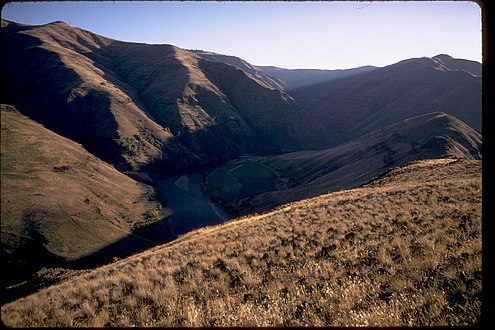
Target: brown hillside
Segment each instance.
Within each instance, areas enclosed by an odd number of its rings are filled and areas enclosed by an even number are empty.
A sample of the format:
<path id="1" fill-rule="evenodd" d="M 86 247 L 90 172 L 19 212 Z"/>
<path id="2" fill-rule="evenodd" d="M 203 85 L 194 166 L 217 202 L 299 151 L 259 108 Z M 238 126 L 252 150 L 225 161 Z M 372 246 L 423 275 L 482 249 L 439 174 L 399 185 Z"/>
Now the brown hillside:
<path id="1" fill-rule="evenodd" d="M 267 214 L 237 220 L 221 226 L 202 229 L 183 236 L 175 241 L 67 281 L 11 303 L 2 306 L 2 321 L 8 326 L 18 327 L 63 326 L 303 326 L 413 326 L 474 325 L 480 320 L 482 283 L 481 250 L 481 161 L 445 159 L 416 162 L 394 170 L 362 188 L 329 194 L 287 205 Z"/>
<path id="2" fill-rule="evenodd" d="M 408 59 L 382 68 L 350 77 L 301 88 L 289 92 L 301 106 L 316 117 L 331 130 L 344 135 L 351 139 L 384 127 L 400 120 L 432 112 L 443 112 L 456 117 L 481 133 L 481 63 L 459 59 L 454 59 L 447 55 L 439 55 L 432 58 L 425 57 Z"/>
<path id="3" fill-rule="evenodd" d="M 283 82 L 278 79 L 267 74 L 262 70 L 260 70 L 246 61 L 238 57 L 197 50 L 192 50 L 192 52 L 209 61 L 225 63 L 241 69 L 247 73 L 252 78 L 262 85 L 264 85 L 271 89 L 275 89 L 284 90 Z"/>
<path id="4" fill-rule="evenodd" d="M 245 160 L 230 163 L 216 170 L 208 176 L 208 184 L 214 197 L 237 210 L 252 211 L 265 211 L 282 204 L 320 195 L 328 192 L 358 187 L 390 168 L 416 160 L 433 158 L 454 157 L 473 159 L 481 159 L 481 135 L 463 122 L 444 113 L 431 113 L 399 122 L 330 149 L 319 151 L 302 151 L 264 158 L 258 161 L 263 168 L 271 170 L 273 179 L 277 182 L 272 187 L 265 185 L 266 189 L 253 192 L 243 188 L 241 177 L 234 175 L 244 166 L 252 164 Z M 252 175 L 248 184 L 262 187 L 271 176 Z M 240 180 L 241 185 L 237 189 L 241 193 L 233 194 Z M 220 190 L 216 189 L 221 181 Z M 224 168 L 230 168 L 225 172 Z"/>
<path id="5" fill-rule="evenodd" d="M 155 193 L 151 187 L 130 179 L 88 152 L 80 145 L 56 134 L 17 112 L 12 106 L 2 105 L 1 113 L 1 225 L 2 267 L 3 271 L 2 288 L 23 282 L 30 275 L 42 267 L 57 267 L 66 265 L 85 257 L 107 249 L 109 256 L 100 256 L 109 259 L 122 253 L 116 244 L 126 237 L 129 250 L 135 245 L 150 246 L 150 242 L 132 234 L 135 228 L 149 220 L 149 211 L 161 206 L 156 202 L 150 201 Z"/>
<path id="6" fill-rule="evenodd" d="M 69 25 L 63 22 L 56 22 L 40 26 L 26 26 L 7 21 L 2 28 L 2 82 L 1 101 L 15 106 L 20 111 L 57 133 L 83 144 L 88 150 L 104 160 L 139 170 L 145 165 L 157 162 L 157 167 L 164 171 L 183 168 L 206 163 L 219 163 L 246 153 L 273 153 L 327 147 L 337 142 L 330 132 L 300 109 L 287 94 L 272 90 L 248 73 L 225 63 L 211 62 L 193 53 L 171 45 L 151 45 L 115 41 Z"/>
<path id="7" fill-rule="evenodd" d="M 60 134 L 81 143 L 92 152 L 104 159 L 113 162 L 120 162 L 123 155 L 129 162 L 146 163 L 160 154 L 159 146 L 169 141 L 172 136 L 168 131 L 151 120 L 140 107 L 134 104 L 126 92 L 109 81 L 108 74 L 91 56 L 95 51 L 111 44 L 112 40 L 70 26 L 62 21 L 40 26 L 24 26 L 20 28 L 12 22 L 2 30 L 2 87 L 2 101 L 14 105 L 20 111 Z M 139 151 L 131 143 L 139 146 Z M 137 144 L 136 136 L 141 138 Z"/>

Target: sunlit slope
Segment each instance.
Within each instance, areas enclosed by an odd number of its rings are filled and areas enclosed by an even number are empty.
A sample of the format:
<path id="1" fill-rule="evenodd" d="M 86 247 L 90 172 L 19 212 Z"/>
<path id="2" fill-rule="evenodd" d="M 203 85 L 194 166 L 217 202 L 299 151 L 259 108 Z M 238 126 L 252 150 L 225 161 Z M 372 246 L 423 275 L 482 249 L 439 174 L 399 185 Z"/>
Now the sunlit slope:
<path id="1" fill-rule="evenodd" d="M 115 41 L 89 32 L 59 21 L 40 26 L 20 25 L 11 21 L 2 27 L 2 102 L 14 105 L 19 111 L 49 128 L 57 133 L 83 144 L 89 151 L 110 162 L 121 164 L 126 158 L 128 164 L 146 163 L 158 157 L 162 146 L 172 142 L 170 132 L 154 122 L 140 105 L 132 101 L 132 95 L 122 86 L 114 84 L 114 76 L 110 66 L 113 59 L 100 53 Z"/>
<path id="2" fill-rule="evenodd" d="M 481 310 L 481 161 L 448 159 L 420 161 L 394 170 L 361 188 L 333 193 L 287 205 L 264 215 L 240 219 L 224 225 L 194 231 L 168 244 L 104 267 L 9 304 L 2 306 L 2 321 L 9 326 L 284 326 L 304 325 L 347 326 L 471 325 L 479 321 Z"/>
<path id="3" fill-rule="evenodd" d="M 265 211 L 282 204 L 342 189 L 355 188 L 390 168 L 415 160 L 446 157 L 462 157 L 470 159 L 481 159 L 481 135 L 463 122 L 452 116 L 442 113 L 431 113 L 401 121 L 330 149 L 318 151 L 303 151 L 257 159 L 232 162 L 217 169 L 210 174 L 207 181 L 210 194 L 215 198 L 234 209 L 245 211 Z"/>
<path id="4" fill-rule="evenodd" d="M 172 45 L 153 45 L 116 41 L 59 21 L 39 26 L 23 25 L 2 20 L 2 81 L 1 102 L 14 105 L 19 111 L 58 133 L 80 143 L 100 158 L 129 170 L 148 170 L 151 163 L 163 172 L 212 163 L 219 163 L 246 153 L 274 153 L 327 147 L 338 142 L 332 134 L 299 107 L 290 96 L 279 90 L 274 90 L 254 76 L 241 69 L 225 63 L 208 60 L 196 54 Z"/>
<path id="5" fill-rule="evenodd" d="M 1 116 L 1 231 L 3 285 L 21 282 L 25 276 L 42 267 L 57 267 L 68 261 L 75 260 L 94 253 L 129 235 L 135 226 L 145 221 L 150 210 L 159 206 L 158 203 L 150 201 L 154 193 L 152 188 L 129 178 L 89 153 L 80 145 L 54 133 L 19 113 L 12 106 L 2 105 Z"/>

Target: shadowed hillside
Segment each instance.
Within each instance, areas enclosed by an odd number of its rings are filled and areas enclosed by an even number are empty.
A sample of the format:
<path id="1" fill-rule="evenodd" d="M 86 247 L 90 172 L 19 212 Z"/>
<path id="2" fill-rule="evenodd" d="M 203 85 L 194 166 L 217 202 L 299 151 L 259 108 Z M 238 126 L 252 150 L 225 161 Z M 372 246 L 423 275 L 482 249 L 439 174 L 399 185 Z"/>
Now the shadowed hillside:
<path id="1" fill-rule="evenodd" d="M 365 73 L 346 78 L 294 90 L 290 93 L 301 106 L 325 124 L 327 128 L 350 139 L 384 127 L 395 122 L 419 115 L 438 111 L 453 115 L 481 133 L 481 63 L 459 59 L 454 59 L 447 55 L 439 55 L 432 58 L 423 57 L 410 59 Z"/>
<path id="2" fill-rule="evenodd" d="M 397 169 L 361 188 L 333 193 L 287 205 L 264 215 L 239 219 L 225 225 L 197 230 L 170 243 L 66 281 L 27 297 L 2 306 L 2 321 L 8 326 L 90 326 L 94 327 L 119 326 L 411 326 L 474 325 L 480 320 L 482 283 L 481 250 L 481 161 L 448 159 L 418 161 Z"/>
<path id="3" fill-rule="evenodd" d="M 279 81 L 283 89 L 290 92 L 292 90 L 304 87 L 308 87 L 319 83 L 328 82 L 374 70 L 377 67 L 369 66 L 365 66 L 356 68 L 332 70 L 308 69 L 288 69 L 271 66 L 257 66 L 256 68 L 261 71 L 266 73 Z"/>
<path id="4" fill-rule="evenodd" d="M 56 132 L 82 144 L 98 157 L 131 170 L 149 169 L 146 165 L 154 165 L 154 169 L 163 172 L 208 164 L 217 164 L 246 153 L 278 153 L 298 150 L 323 148 L 338 143 L 334 136 L 295 104 L 291 97 L 278 90 L 273 90 L 249 73 L 224 63 L 209 61 L 196 54 L 171 45 L 151 45 L 115 41 L 69 25 L 63 22 L 55 22 L 40 26 L 28 26 L 2 21 L 2 84 L 1 101 L 15 106 L 19 111 Z"/>
<path id="5" fill-rule="evenodd" d="M 431 113 L 402 121 L 373 132 L 331 149 L 319 151 L 302 151 L 269 157 L 246 159 L 228 163 L 209 174 L 207 181 L 211 195 L 232 209 L 241 212 L 265 211 L 281 204 L 315 196 L 332 191 L 357 187 L 391 168 L 415 160 L 448 157 L 461 157 L 471 159 L 481 159 L 481 135 L 470 127 L 456 118 L 443 113 Z"/>
<path id="6" fill-rule="evenodd" d="M 261 69 L 252 65 L 239 57 L 219 54 L 212 52 L 203 51 L 199 50 L 190 50 L 201 57 L 209 61 L 225 63 L 241 69 L 251 76 L 250 77 L 258 81 L 259 84 L 274 89 L 284 90 L 284 82 L 277 78 L 277 77 L 266 74 L 266 70 Z"/>
<path id="7" fill-rule="evenodd" d="M 371 71 L 376 68 L 372 66 L 365 66 L 357 68 L 337 70 L 301 69 L 288 69 L 271 66 L 255 66 L 238 57 L 219 54 L 212 52 L 197 50 L 191 50 L 192 52 L 209 61 L 225 63 L 241 69 L 247 73 L 252 79 L 256 80 L 259 84 L 272 89 L 278 89 L 282 91 L 289 91 L 297 88 L 309 86 L 320 83 L 339 79 L 366 72 Z"/>
<path id="8" fill-rule="evenodd" d="M 7 26 L 2 28 L 2 87 L 1 97 L 3 102 L 14 105 L 19 111 L 56 132 L 80 143 L 97 156 L 112 163 L 122 163 L 125 159 L 132 163 L 147 162 L 160 154 L 159 146 L 171 140 L 172 134 L 152 121 L 140 107 L 133 103 L 125 91 L 110 82 L 104 69 L 97 61 L 108 63 L 112 59 L 94 58 L 97 50 L 110 46 L 112 40 L 70 26 L 62 21 L 40 26 L 24 26 L 20 29 L 16 23 L 9 22 Z"/>
<path id="9" fill-rule="evenodd" d="M 147 239 L 132 235 L 135 229 L 151 221 L 160 220 L 151 218 L 152 211 L 161 209 L 160 203 L 152 201 L 154 192 L 151 187 L 133 180 L 119 172 L 115 168 L 93 156 L 80 145 L 54 133 L 19 113 L 12 106 L 2 105 L 1 115 L 1 218 L 2 288 L 28 280 L 29 276 L 43 267 L 60 267 L 99 251 L 131 235 L 136 241 L 129 241 L 126 249 L 131 250 L 151 246 Z M 114 249 L 114 256 L 123 253 Z"/>

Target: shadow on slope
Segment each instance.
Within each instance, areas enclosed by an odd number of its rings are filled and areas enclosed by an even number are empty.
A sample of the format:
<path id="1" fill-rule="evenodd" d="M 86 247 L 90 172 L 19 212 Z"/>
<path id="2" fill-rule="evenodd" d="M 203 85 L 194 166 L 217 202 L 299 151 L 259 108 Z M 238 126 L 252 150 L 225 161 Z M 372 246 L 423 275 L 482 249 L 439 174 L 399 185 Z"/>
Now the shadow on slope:
<path id="1" fill-rule="evenodd" d="M 13 106 L 1 104 L 1 127 L 1 246 L 3 275 L 1 282 L 3 288 L 12 287 L 8 292 L 20 291 L 21 287 L 32 286 L 30 278 L 43 267 L 61 267 L 92 266 L 91 258 L 95 264 L 107 261 L 109 255 L 127 255 L 148 246 L 157 231 L 157 225 L 144 227 L 149 221 L 149 211 L 160 207 L 155 200 L 152 187 L 136 181 L 124 175 L 88 152 L 80 145 L 49 130 L 18 112 Z M 159 241 L 168 240 L 167 231 L 163 228 Z M 139 235 L 150 236 L 145 246 Z M 83 259 L 88 255 L 96 255 Z"/>
<path id="2" fill-rule="evenodd" d="M 40 39 L 26 34 L 20 33 L 18 28 L 9 28 L 10 24 L 6 27 L 2 27 L 2 66 L 0 102 L 14 105 L 21 112 L 55 132 L 63 136 L 81 143 L 88 150 L 107 162 L 118 163 L 122 161 L 118 152 L 119 148 L 114 140 L 118 137 L 116 131 L 117 126 L 114 117 L 108 115 L 107 110 L 110 103 L 108 94 L 90 89 L 86 94 L 75 98 L 72 91 L 84 83 L 79 75 L 62 61 L 59 54 L 46 48 Z M 20 27 L 20 31 L 33 29 L 27 26 Z"/>
<path id="3" fill-rule="evenodd" d="M 234 170 L 247 166 L 246 160 L 230 163 L 218 168 L 208 176 L 209 190 L 214 192 L 213 197 L 226 205 L 243 213 L 265 211 L 282 204 L 342 189 L 349 189 L 357 187 L 392 167 L 404 164 L 411 161 L 431 158 L 450 157 L 481 159 L 481 135 L 466 124 L 452 116 L 442 113 L 431 113 L 402 121 L 373 132 L 331 149 L 316 151 L 303 151 L 274 156 L 259 160 L 260 166 L 271 169 L 278 178 L 277 190 L 248 195 L 235 192 L 243 188 L 242 178 L 236 178 Z M 265 184 L 266 178 L 260 178 L 259 186 Z M 257 178 L 253 175 L 251 185 L 256 183 Z"/>
<path id="4" fill-rule="evenodd" d="M 175 238 L 171 232 L 166 218 L 161 219 L 161 220 L 142 227 L 134 231 L 126 236 L 115 242 L 98 250 L 93 253 L 73 261 L 67 263 L 65 267 L 73 269 L 91 269 L 135 254 L 158 245 L 166 243 Z"/>
<path id="5" fill-rule="evenodd" d="M 162 220 L 145 226 L 109 245 L 81 258 L 74 260 L 68 260 L 51 252 L 46 247 L 47 241 L 37 230 L 33 239 L 26 239 L 14 253 L 8 254 L 2 248 L 1 252 L 3 273 L 1 284 L 3 292 L 1 302 L 3 304 L 28 295 L 60 281 L 67 275 L 78 274 L 78 270 L 87 270 L 108 264 L 114 261 L 125 258 L 144 251 L 150 248 L 172 241 L 174 237 L 170 231 L 167 219 Z M 58 276 L 51 276 L 49 272 L 60 272 Z"/>
<path id="6" fill-rule="evenodd" d="M 458 118 L 481 133 L 481 77 L 467 70 L 479 73 L 482 67 L 480 63 L 458 59 L 446 60 L 445 55 L 431 58 L 413 58 L 355 76 L 344 78 L 334 82 L 326 82 L 293 90 L 291 94 L 302 107 L 315 116 L 331 130 L 347 135 L 349 139 L 355 138 L 407 118 L 433 112 L 445 112 Z"/>

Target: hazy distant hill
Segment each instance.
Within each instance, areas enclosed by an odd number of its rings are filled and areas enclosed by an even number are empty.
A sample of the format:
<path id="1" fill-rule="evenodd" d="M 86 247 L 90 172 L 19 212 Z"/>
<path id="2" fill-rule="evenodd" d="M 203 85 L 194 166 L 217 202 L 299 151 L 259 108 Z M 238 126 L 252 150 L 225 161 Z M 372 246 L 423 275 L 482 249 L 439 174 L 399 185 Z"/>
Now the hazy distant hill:
<path id="1" fill-rule="evenodd" d="M 468 60 L 462 59 L 458 59 L 454 58 L 449 55 L 445 54 L 440 54 L 432 58 L 436 62 L 437 62 L 440 68 L 445 67 L 447 71 L 450 70 L 458 70 L 465 71 L 481 78 L 482 74 L 482 66 L 479 62 Z"/>
<path id="2" fill-rule="evenodd" d="M 43 267 L 60 267 L 71 261 L 77 260 L 102 250 L 131 235 L 136 238 L 136 242 L 128 241 L 127 249 L 133 250 L 135 242 L 149 248 L 151 242 L 130 234 L 139 226 L 147 222 L 152 210 L 161 208 L 159 204 L 151 200 L 154 194 L 153 189 L 126 176 L 88 152 L 80 145 L 52 132 L 16 111 L 13 107 L 1 104 L 1 224 L 2 290 L 8 285 L 16 284 L 26 280 L 28 275 Z M 123 252 L 115 249 L 107 252 L 116 256 Z M 106 255 L 108 261 L 113 257 Z"/>
<path id="3" fill-rule="evenodd" d="M 447 113 L 456 117 L 481 132 L 481 63 L 459 59 L 454 59 L 447 55 L 439 55 L 432 58 L 415 58 L 402 61 L 395 64 L 333 82 L 328 82 L 292 90 L 291 94 L 301 106 L 311 113 L 331 130 L 349 138 L 356 137 L 404 119 L 423 114 L 438 111 Z"/>
<path id="4" fill-rule="evenodd" d="M 281 82 L 281 84 L 284 90 L 289 91 L 303 87 L 308 87 L 320 83 L 327 82 L 371 71 L 377 68 L 373 66 L 365 66 L 356 68 L 332 70 L 308 69 L 288 69 L 271 66 L 256 66 L 257 69 L 267 73 Z"/>
<path id="5" fill-rule="evenodd" d="M 205 163 L 217 163 L 245 153 L 277 153 L 296 150 L 320 148 L 336 144 L 339 140 L 305 112 L 286 93 L 269 88 L 256 77 L 236 67 L 216 61 L 210 61 L 198 55 L 171 45 L 150 45 L 116 41 L 70 26 L 62 21 L 39 26 L 28 26 L 2 21 L 2 84 L 1 101 L 15 105 L 20 111 L 58 133 L 81 143 L 89 150 L 105 160 L 115 163 L 126 163 L 135 169 L 157 161 L 163 169 L 177 169 Z"/>
<path id="6" fill-rule="evenodd" d="M 228 64 L 241 69 L 250 75 L 250 77 L 257 81 L 262 85 L 266 86 L 273 89 L 278 89 L 284 91 L 289 91 L 296 88 L 313 85 L 319 83 L 338 79 L 370 71 L 376 68 L 372 66 L 365 66 L 357 68 L 332 70 L 308 69 L 288 69 L 271 66 L 255 66 L 240 58 L 235 56 L 224 55 L 200 50 L 190 50 L 203 58 L 212 61 Z"/>
<path id="7" fill-rule="evenodd" d="M 267 214 L 243 218 L 220 226 L 201 229 L 187 234 L 175 241 L 71 279 L 1 307 L 2 322 L 9 327 L 160 327 L 263 326 L 267 327 L 312 326 L 471 326 L 479 324 L 485 304 L 483 287 L 481 205 L 482 201 L 481 161 L 446 159 L 415 162 L 390 171 L 387 175 L 362 188 L 337 192 L 287 205 Z"/>
<path id="8" fill-rule="evenodd" d="M 357 187 L 390 168 L 415 160 L 446 157 L 459 157 L 471 159 L 481 159 L 482 140 L 480 134 L 466 124 L 452 116 L 442 113 L 432 113 L 401 121 L 330 149 L 319 151 L 302 151 L 265 158 L 254 162 L 257 166 L 247 160 L 229 163 L 226 171 L 221 167 L 208 176 L 208 184 L 214 196 L 235 209 L 251 212 L 268 210 L 281 204 L 315 196 L 332 191 Z M 241 170 L 246 166 L 251 172 L 258 171 L 259 175 L 252 175 L 248 183 L 240 176 L 247 176 Z M 246 189 L 247 186 L 262 187 L 258 190 Z M 218 182 L 224 183 L 219 187 Z M 266 183 L 273 182 L 271 186 Z"/>

